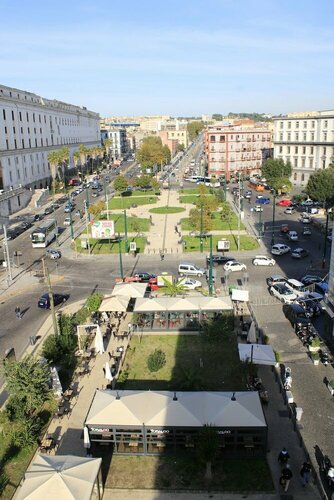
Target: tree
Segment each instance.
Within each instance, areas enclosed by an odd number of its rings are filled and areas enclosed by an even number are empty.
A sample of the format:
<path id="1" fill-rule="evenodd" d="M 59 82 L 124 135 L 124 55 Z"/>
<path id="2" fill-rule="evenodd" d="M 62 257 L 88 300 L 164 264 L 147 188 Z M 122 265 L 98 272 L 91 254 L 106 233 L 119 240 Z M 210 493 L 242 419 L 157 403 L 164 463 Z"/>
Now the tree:
<path id="1" fill-rule="evenodd" d="M 124 176 L 120 175 L 116 177 L 113 184 L 116 191 L 121 192 L 125 191 L 128 186 L 128 181 Z"/>
<path id="2" fill-rule="evenodd" d="M 284 159 L 278 159 L 268 158 L 263 164 L 261 168 L 262 174 L 265 177 L 269 184 L 271 184 L 273 180 L 281 178 L 287 178 L 289 179 L 292 173 L 292 167 L 290 161 L 284 162 Z"/>
<path id="3" fill-rule="evenodd" d="M 233 212 L 230 205 L 229 204 L 224 202 L 221 206 L 221 218 L 222 220 L 227 222 L 227 223 L 231 222 Z"/>
<path id="4" fill-rule="evenodd" d="M 53 193 L 53 197 L 55 194 L 55 186 L 59 163 L 60 161 L 59 152 L 54 150 L 49 152 L 47 157 L 50 166 L 50 170 L 52 181 Z"/>
<path id="5" fill-rule="evenodd" d="M 185 147 L 183 143 L 178 143 L 176 148 L 176 152 L 183 152 L 185 149 Z"/>
<path id="6" fill-rule="evenodd" d="M 326 209 L 334 204 L 334 166 L 329 166 L 328 168 L 323 170 L 319 170 L 311 175 L 309 179 L 305 190 L 308 196 L 314 200 L 321 202 Z"/>
<path id="7" fill-rule="evenodd" d="M 89 206 L 88 212 L 94 216 L 95 217 L 99 216 L 102 211 L 105 207 L 105 205 L 104 201 L 101 201 Z"/>
<path id="8" fill-rule="evenodd" d="M 21 409 L 27 418 L 31 418 L 40 410 L 44 403 L 50 399 L 51 395 L 51 391 L 49 388 L 50 374 L 49 365 L 44 363 L 31 356 L 25 356 L 21 361 L 5 361 L 4 366 L 4 373 L 8 391 L 20 404 Z"/>
<path id="9" fill-rule="evenodd" d="M 206 465 L 205 479 L 212 481 L 212 465 L 218 453 L 219 449 L 219 437 L 217 433 L 216 429 L 209 424 L 205 424 L 202 428 L 199 433 L 198 440 L 198 451 L 200 459 L 204 461 Z"/>
<path id="10" fill-rule="evenodd" d="M 212 119 L 218 121 L 222 121 L 223 119 L 223 115 L 221 114 L 217 113 L 212 115 Z"/>
<path id="11" fill-rule="evenodd" d="M 203 129 L 204 127 L 204 123 L 200 121 L 192 121 L 187 124 L 187 129 L 190 141 L 193 141 L 199 134 Z"/>
<path id="12" fill-rule="evenodd" d="M 78 170 L 78 166 L 80 158 L 80 154 L 79 151 L 75 151 L 73 154 L 73 160 L 75 168 Z M 79 172 L 79 175 L 82 175 L 82 172 Z"/>
<path id="13" fill-rule="evenodd" d="M 87 147 L 82 144 L 80 145 L 79 146 L 79 152 L 81 167 L 81 171 L 85 165 L 87 161 L 88 151 L 89 151 Z"/>
<path id="14" fill-rule="evenodd" d="M 137 186 L 143 188 L 151 187 L 152 183 L 152 177 L 148 175 L 142 175 L 138 178 L 137 179 Z"/>
<path id="15" fill-rule="evenodd" d="M 193 229 L 199 232 L 201 231 L 201 212 L 199 209 L 195 208 L 191 209 L 189 213 L 190 217 L 190 224 Z M 209 232 L 212 228 L 213 224 L 212 221 L 211 214 L 204 210 L 203 211 L 203 231 L 205 232 Z"/>
<path id="16" fill-rule="evenodd" d="M 160 137 L 150 136 L 143 139 L 141 147 L 137 151 L 136 155 L 136 159 L 141 165 L 142 169 L 152 168 L 158 165 L 160 166 L 169 163 L 171 158 L 171 154 L 167 145 L 163 146 L 162 142 Z"/>
<path id="17" fill-rule="evenodd" d="M 193 366 L 180 366 L 176 376 L 175 384 L 177 385 L 179 390 L 186 391 L 199 390 L 201 387 L 201 377 L 198 369 Z"/>
<path id="18" fill-rule="evenodd" d="M 186 289 L 183 283 L 184 279 L 178 282 L 174 282 L 167 279 L 163 277 L 164 287 L 164 291 L 166 295 L 173 297 L 177 296 L 176 295 L 185 293 Z"/>
<path id="19" fill-rule="evenodd" d="M 110 151 L 112 144 L 112 140 L 110 138 L 106 138 L 108 139 L 105 139 L 103 144 L 105 149 L 106 155 L 109 163 L 110 161 Z"/>

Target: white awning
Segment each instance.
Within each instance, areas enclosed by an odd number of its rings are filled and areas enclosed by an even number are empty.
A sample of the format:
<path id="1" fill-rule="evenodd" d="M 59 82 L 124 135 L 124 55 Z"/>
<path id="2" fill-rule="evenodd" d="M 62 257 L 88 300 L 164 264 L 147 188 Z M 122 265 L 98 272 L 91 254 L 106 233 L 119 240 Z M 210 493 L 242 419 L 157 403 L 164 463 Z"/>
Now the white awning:
<path id="1" fill-rule="evenodd" d="M 126 312 L 130 298 L 129 297 L 117 296 L 115 297 L 113 296 L 109 296 L 104 298 L 100 306 L 99 311 L 102 312 Z"/>
<path id="2" fill-rule="evenodd" d="M 245 290 L 237 289 L 233 288 L 232 291 L 232 301 L 248 302 L 249 300 L 249 291 Z"/>
<path id="3" fill-rule="evenodd" d="M 229 295 L 223 298 L 213 297 L 206 297 L 199 296 L 195 297 L 188 297 L 184 298 L 172 297 L 157 297 L 152 299 L 148 298 L 137 298 L 134 308 L 134 312 L 144 312 L 167 311 L 173 312 L 182 311 L 216 311 L 218 312 L 232 310 L 232 304 Z"/>
<path id="4" fill-rule="evenodd" d="M 119 283 L 114 286 L 114 288 L 111 294 L 113 296 L 121 296 L 125 297 L 134 298 L 144 297 L 147 289 L 147 283 Z"/>

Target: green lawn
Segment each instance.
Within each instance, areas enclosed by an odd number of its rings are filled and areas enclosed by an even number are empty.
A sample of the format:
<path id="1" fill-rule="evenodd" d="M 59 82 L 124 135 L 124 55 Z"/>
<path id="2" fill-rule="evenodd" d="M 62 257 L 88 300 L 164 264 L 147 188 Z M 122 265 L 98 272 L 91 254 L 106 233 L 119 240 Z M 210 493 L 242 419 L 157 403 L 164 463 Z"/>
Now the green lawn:
<path id="1" fill-rule="evenodd" d="M 228 335 L 222 335 L 219 341 L 211 342 L 197 335 L 188 335 L 134 336 L 131 341 L 130 346 L 126 352 L 124 367 L 128 367 L 128 377 L 125 382 L 116 384 L 126 389 L 147 390 L 182 390 L 187 379 L 192 376 L 191 372 L 195 373 L 194 385 L 197 390 L 246 390 L 244 366 L 239 359 L 235 335 L 232 333 Z M 157 372 L 151 374 L 147 367 L 147 356 L 157 348 L 161 349 L 166 354 L 166 365 Z M 200 359 L 203 363 L 203 367 L 199 369 Z"/>
<path id="2" fill-rule="evenodd" d="M 231 212 L 231 217 L 229 222 L 225 221 L 221 219 L 221 215 L 218 211 L 212 214 L 213 219 L 212 220 L 212 230 L 238 230 L 238 219 L 237 215 L 233 212 Z M 190 218 L 181 218 L 181 230 L 188 231 L 194 230 L 190 223 Z M 241 222 L 240 229 L 244 229 L 244 226 Z"/>
<path id="3" fill-rule="evenodd" d="M 113 456 L 106 480 L 106 488 L 148 489 L 171 490 L 193 490 L 208 491 L 208 487 L 212 491 L 237 492 L 243 493 L 252 492 L 274 492 L 274 488 L 269 467 L 264 459 L 252 458 L 245 458 L 231 459 L 218 457 L 213 464 L 213 478 L 210 484 L 204 480 L 205 466 L 196 453 L 177 453 L 179 454 L 154 456 Z"/>
<path id="4" fill-rule="evenodd" d="M 181 189 L 179 190 L 179 194 L 184 195 L 199 194 L 199 188 L 197 187 L 193 187 L 195 188 L 187 188 Z M 207 194 L 212 194 L 216 191 L 212 188 L 207 188 Z"/>
<path id="5" fill-rule="evenodd" d="M 196 204 L 199 198 L 199 195 L 197 194 L 192 194 L 190 195 L 180 195 L 179 200 L 180 203 L 195 204 Z M 214 195 L 212 194 L 206 194 L 203 196 L 215 198 L 214 197 Z"/>
<path id="6" fill-rule="evenodd" d="M 135 197 L 131 196 L 129 197 L 115 197 L 110 200 L 108 204 L 109 209 L 126 209 L 130 208 L 134 205 L 140 206 L 139 205 L 153 204 L 157 203 L 158 199 L 156 196 L 152 196 L 146 197 L 148 196 Z"/>
<path id="7" fill-rule="evenodd" d="M 148 232 L 150 227 L 150 220 L 147 218 L 143 218 L 127 216 L 127 231 L 131 233 L 132 232 L 136 233 L 137 232 Z M 124 233 L 125 229 L 124 224 L 124 214 L 118 214 L 110 215 L 109 213 L 109 220 L 115 220 L 115 233 Z M 98 219 L 107 220 L 107 216 L 105 215 Z"/>
<path id="8" fill-rule="evenodd" d="M 2 433 L 0 441 L 0 461 L 5 463 L 5 475 L 9 478 L 9 482 L 1 495 L 0 495 L 3 500 L 10 500 L 19 484 L 31 460 L 33 455 L 37 448 L 37 445 L 21 449 L 15 450 L 14 446 L 10 447 L 10 441 Z"/>
<path id="9" fill-rule="evenodd" d="M 117 241 L 111 240 L 97 240 L 90 237 L 91 254 L 97 255 L 98 254 L 115 254 L 119 253 L 119 245 Z M 146 238 L 142 237 L 128 237 L 128 243 L 132 242 L 136 242 L 137 248 L 137 253 L 143 253 L 146 243 Z M 76 252 L 81 253 L 87 254 L 88 250 L 81 248 L 81 239 L 77 238 L 74 243 Z M 126 252 L 125 243 L 124 239 L 121 242 L 121 252 L 124 253 Z"/>
<path id="10" fill-rule="evenodd" d="M 158 194 L 156 190 L 150 190 L 144 191 L 135 189 L 135 190 L 132 191 L 132 197 L 143 196 L 154 196 Z"/>
<path id="11" fill-rule="evenodd" d="M 240 235 L 240 250 L 251 250 L 259 248 L 259 243 L 254 237 L 246 235 Z M 223 239 L 230 240 L 230 251 L 237 251 L 237 235 L 225 235 L 221 236 L 217 235 L 212 236 L 213 251 L 215 252 L 217 247 L 217 241 Z M 200 238 L 195 236 L 183 236 L 183 240 L 187 242 L 185 249 L 186 252 L 200 251 Z M 210 238 L 204 238 L 204 249 L 207 253 L 210 248 Z"/>
<path id="12" fill-rule="evenodd" d="M 153 208 L 149 210 L 150 213 L 163 214 L 167 214 L 180 213 L 185 211 L 185 208 L 181 207 L 172 207 L 167 206 L 163 207 Z"/>

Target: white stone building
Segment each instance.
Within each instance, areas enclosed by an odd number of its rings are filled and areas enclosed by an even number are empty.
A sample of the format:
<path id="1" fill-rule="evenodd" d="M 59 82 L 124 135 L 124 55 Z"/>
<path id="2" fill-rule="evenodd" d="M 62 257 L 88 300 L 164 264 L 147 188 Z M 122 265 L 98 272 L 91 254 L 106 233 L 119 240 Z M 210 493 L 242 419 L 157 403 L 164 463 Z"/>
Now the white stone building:
<path id="1" fill-rule="evenodd" d="M 0 188 L 5 190 L 14 189 L 20 186 L 30 188 L 41 188 L 49 186 L 50 173 L 47 156 L 49 152 L 65 146 L 69 147 L 70 153 L 69 169 L 73 167 L 73 152 L 77 150 L 80 144 L 92 147 L 101 144 L 100 138 L 99 115 L 82 107 L 69 104 L 56 100 L 49 100 L 32 93 L 0 85 Z"/>
<path id="2" fill-rule="evenodd" d="M 306 186 L 310 175 L 317 170 L 326 168 L 332 163 L 334 163 L 334 110 L 325 111 L 298 113 L 291 113 L 286 116 L 274 117 L 274 158 L 281 158 L 286 161 L 290 160 L 293 169 L 291 181 L 293 185 Z"/>

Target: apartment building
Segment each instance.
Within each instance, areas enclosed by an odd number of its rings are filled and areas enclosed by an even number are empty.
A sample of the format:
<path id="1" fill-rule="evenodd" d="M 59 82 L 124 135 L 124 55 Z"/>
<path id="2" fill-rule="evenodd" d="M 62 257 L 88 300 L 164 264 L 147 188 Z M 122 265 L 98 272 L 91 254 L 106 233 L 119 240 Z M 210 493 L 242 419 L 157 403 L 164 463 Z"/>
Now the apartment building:
<path id="1" fill-rule="evenodd" d="M 332 163 L 334 163 L 334 110 L 324 111 L 298 113 L 291 113 L 285 116 L 274 117 L 274 158 L 281 158 L 285 161 L 290 161 L 292 165 L 292 176 L 291 180 L 294 185 L 306 186 L 310 175 L 317 170 L 326 168 Z"/>
<path id="2" fill-rule="evenodd" d="M 252 127 L 245 127 L 234 125 L 215 124 L 207 128 L 205 134 L 205 147 L 208 169 L 208 175 L 212 175 L 216 176 L 225 175 L 226 180 L 230 180 L 237 172 L 249 175 L 260 173 L 261 166 L 264 158 L 269 154 L 272 148 L 272 132 L 266 125 L 256 126 L 254 123 Z"/>
<path id="3" fill-rule="evenodd" d="M 105 131 L 109 139 L 111 139 L 112 143 L 110 147 L 110 155 L 111 161 L 119 160 L 123 160 L 127 156 L 130 151 L 129 145 L 127 137 L 127 131 L 125 127 L 124 128 L 116 125 L 114 126 L 109 126 Z"/>
<path id="4" fill-rule="evenodd" d="M 73 167 L 73 154 L 81 143 L 89 147 L 100 145 L 99 115 L 85 108 L 55 100 L 50 100 L 29 92 L 0 85 L 0 189 L 9 190 L 18 187 L 39 188 L 48 187 L 50 179 L 50 171 L 47 158 L 49 151 L 58 149 L 66 145 L 70 152 L 69 169 Z"/>

